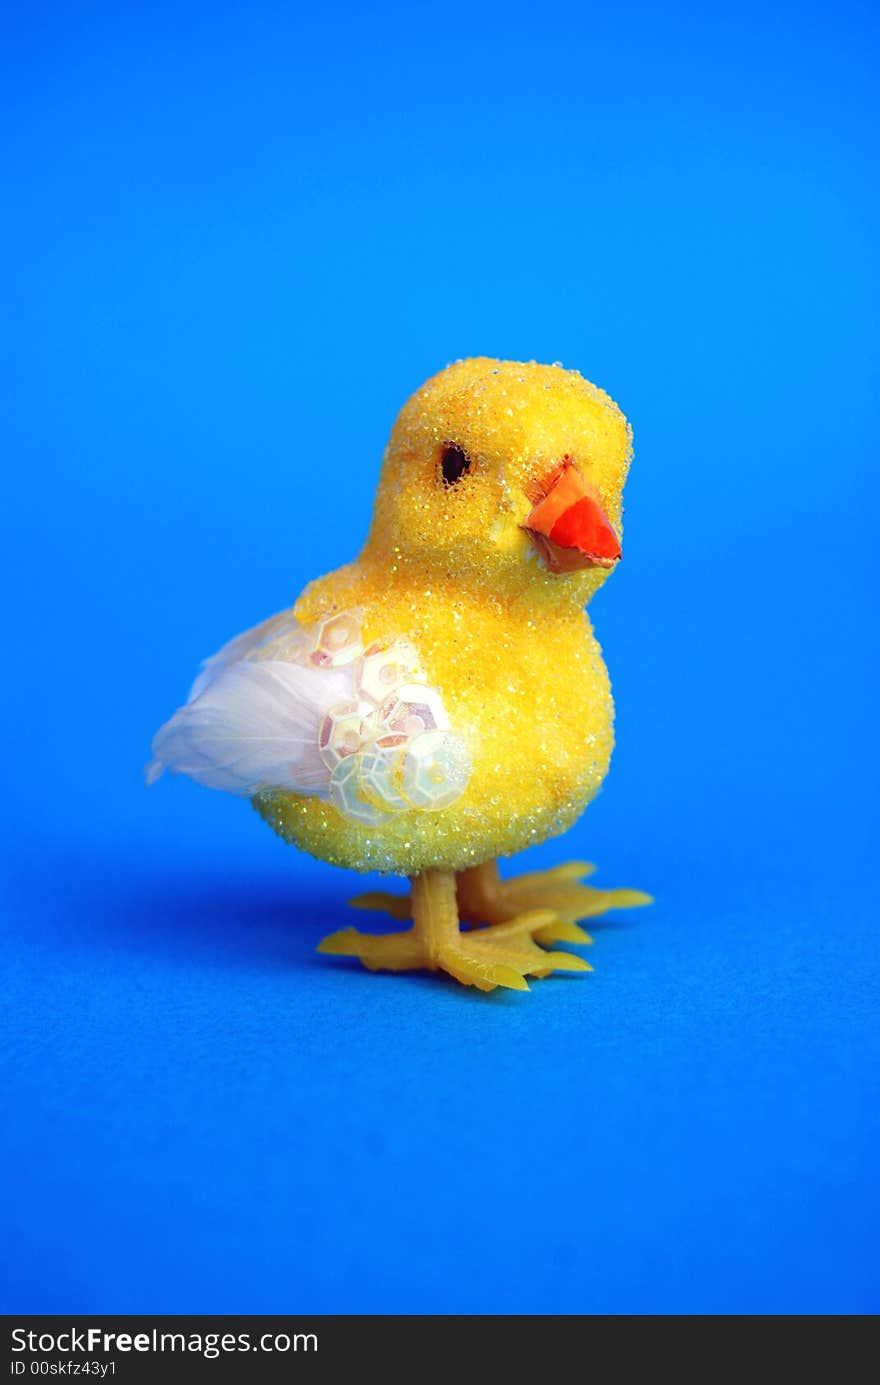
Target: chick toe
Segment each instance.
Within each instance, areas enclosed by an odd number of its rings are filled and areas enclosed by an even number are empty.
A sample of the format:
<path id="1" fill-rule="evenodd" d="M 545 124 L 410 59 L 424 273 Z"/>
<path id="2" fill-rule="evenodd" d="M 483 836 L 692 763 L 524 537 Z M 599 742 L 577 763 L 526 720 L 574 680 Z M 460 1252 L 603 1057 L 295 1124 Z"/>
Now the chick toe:
<path id="1" fill-rule="evenodd" d="M 412 903 L 410 894 L 402 895 L 384 891 L 372 891 L 359 894 L 351 898 L 348 902 L 349 907 L 364 911 L 385 913 L 391 917 L 400 921 L 406 921 L 412 919 Z"/>

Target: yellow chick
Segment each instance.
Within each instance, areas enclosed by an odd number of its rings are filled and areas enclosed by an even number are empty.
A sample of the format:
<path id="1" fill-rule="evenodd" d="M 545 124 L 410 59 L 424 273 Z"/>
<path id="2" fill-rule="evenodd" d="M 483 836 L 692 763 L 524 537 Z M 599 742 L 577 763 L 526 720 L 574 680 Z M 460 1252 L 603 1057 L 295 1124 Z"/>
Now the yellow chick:
<path id="1" fill-rule="evenodd" d="M 410 927 L 379 936 L 347 928 L 323 940 L 318 951 L 356 957 L 373 970 L 441 969 L 467 986 L 529 989 L 525 977 L 590 968 L 582 958 L 543 947 L 557 941 L 589 942 L 577 921 L 650 899 L 636 890 L 597 890 L 580 882 L 592 867 L 579 862 L 502 881 L 496 860 L 567 830 L 596 794 L 607 772 L 613 743 L 613 705 L 607 672 L 584 607 L 620 558 L 622 492 L 631 456 L 631 429 L 613 401 L 574 370 L 480 358 L 455 363 L 427 382 L 403 407 L 385 452 L 369 537 L 359 559 L 309 585 L 293 607 L 237 638 L 206 663 L 185 705 L 156 734 L 148 782 L 165 768 L 247 797 L 279 835 L 323 860 L 351 868 L 410 876 L 410 895 L 371 893 L 351 901 L 358 908 L 384 910 Z"/>

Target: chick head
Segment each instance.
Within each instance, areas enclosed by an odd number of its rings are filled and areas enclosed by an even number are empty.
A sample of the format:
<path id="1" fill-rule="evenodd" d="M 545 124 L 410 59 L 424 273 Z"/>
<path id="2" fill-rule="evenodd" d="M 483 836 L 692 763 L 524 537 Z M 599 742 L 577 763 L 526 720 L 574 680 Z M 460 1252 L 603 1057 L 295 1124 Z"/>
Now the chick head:
<path id="1" fill-rule="evenodd" d="M 454 363 L 428 381 L 403 405 L 385 452 L 366 554 L 395 572 L 412 566 L 512 597 L 529 590 L 549 600 L 588 601 L 620 557 L 622 493 L 631 455 L 631 431 L 616 403 L 577 372 L 559 367 L 476 358 Z"/>

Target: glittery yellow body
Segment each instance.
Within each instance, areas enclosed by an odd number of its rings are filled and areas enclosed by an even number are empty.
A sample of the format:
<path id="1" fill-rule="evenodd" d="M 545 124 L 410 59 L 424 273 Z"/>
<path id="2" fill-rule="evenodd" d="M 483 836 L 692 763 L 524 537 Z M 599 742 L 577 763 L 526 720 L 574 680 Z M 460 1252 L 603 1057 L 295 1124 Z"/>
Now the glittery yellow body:
<path id="1" fill-rule="evenodd" d="M 441 967 L 468 985 L 525 987 L 525 974 L 544 975 L 556 966 L 583 969 L 582 959 L 540 949 L 539 942 L 587 939 L 575 919 L 648 899 L 635 891 L 598 891 L 575 882 L 582 865 L 501 883 L 493 861 L 566 830 L 596 794 L 608 769 L 613 743 L 613 706 L 607 672 L 584 607 L 608 574 L 604 566 L 551 572 L 523 527 L 533 507 L 535 482 L 565 459 L 574 466 L 620 538 L 623 487 L 631 455 L 629 426 L 612 400 L 573 370 L 480 358 L 456 363 L 425 384 L 401 410 L 384 457 L 371 530 L 359 559 L 308 586 L 293 611 L 306 626 L 336 611 L 361 609 L 365 641 L 407 638 L 422 657 L 428 681 L 441 692 L 452 726 L 467 742 L 474 768 L 464 793 L 443 811 L 396 813 L 378 826 L 365 827 L 320 798 L 274 791 L 259 795 L 254 805 L 281 836 L 326 861 L 365 871 L 377 870 L 413 877 L 412 897 L 366 896 L 356 902 L 416 920 L 406 933 L 377 938 L 348 929 L 326 940 L 321 950 L 358 956 L 371 968 Z M 448 484 L 440 464 L 451 444 L 469 459 L 462 483 Z M 459 933 L 458 918 L 495 927 Z"/>

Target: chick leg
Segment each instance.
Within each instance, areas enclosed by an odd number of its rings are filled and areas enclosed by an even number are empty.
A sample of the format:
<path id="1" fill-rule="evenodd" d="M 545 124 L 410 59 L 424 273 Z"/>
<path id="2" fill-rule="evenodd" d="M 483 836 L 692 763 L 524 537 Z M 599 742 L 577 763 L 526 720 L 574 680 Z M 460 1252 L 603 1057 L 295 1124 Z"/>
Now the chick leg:
<path id="1" fill-rule="evenodd" d="M 528 873 L 509 880 L 500 880 L 497 862 L 491 861 L 459 873 L 457 880 L 457 892 L 460 916 L 465 922 L 493 925 L 492 932 L 531 911 L 549 911 L 553 916 L 546 926 L 533 930 L 533 938 L 542 943 L 561 941 L 588 943 L 593 940 L 579 925 L 578 921 L 603 914 L 611 909 L 633 907 L 651 902 L 651 897 L 643 892 L 629 889 L 600 890 L 580 882 L 595 869 L 590 863 L 573 862 L 543 871 Z"/>
<path id="2" fill-rule="evenodd" d="M 412 878 L 409 903 L 413 921 L 411 929 L 390 935 L 368 935 L 348 927 L 323 940 L 317 951 L 334 955 L 357 956 L 369 970 L 443 970 L 460 982 L 487 992 L 499 986 L 528 991 L 526 975 L 545 976 L 554 970 L 590 970 L 584 960 L 563 953 L 546 952 L 532 940 L 535 930 L 552 924 L 553 915 L 545 910 L 515 918 L 496 928 L 460 932 L 454 872 L 428 871 Z"/>
<path id="3" fill-rule="evenodd" d="M 632 889 L 601 890 L 581 883 L 596 868 L 588 862 L 574 862 L 504 880 L 500 879 L 496 860 L 457 873 L 457 894 L 460 918 L 466 924 L 504 924 L 536 911 L 552 912 L 555 920 L 544 927 L 531 929 L 540 942 L 565 941 L 585 943 L 592 941 L 588 934 L 578 926 L 578 921 L 601 915 L 613 909 L 635 907 L 652 902 L 651 895 Z M 401 921 L 413 918 L 412 896 L 371 890 L 349 900 L 351 907 L 367 911 L 383 912 Z"/>

